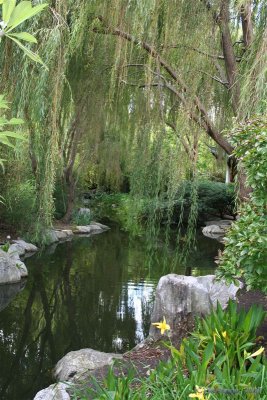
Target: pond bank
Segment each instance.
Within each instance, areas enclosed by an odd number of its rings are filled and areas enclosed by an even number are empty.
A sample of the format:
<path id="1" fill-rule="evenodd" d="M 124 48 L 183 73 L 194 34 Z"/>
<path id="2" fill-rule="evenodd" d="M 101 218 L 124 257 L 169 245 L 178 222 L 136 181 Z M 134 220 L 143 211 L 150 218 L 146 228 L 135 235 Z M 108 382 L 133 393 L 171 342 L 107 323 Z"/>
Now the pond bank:
<path id="1" fill-rule="evenodd" d="M 113 354 L 106 355 L 99 352 L 101 360 L 103 354 L 103 366 L 99 367 L 94 362 L 94 357 L 99 357 L 90 349 L 84 349 L 79 351 L 70 353 L 57 363 L 54 372 L 58 382 L 64 382 L 64 386 L 60 383 L 51 386 L 47 389 L 43 390 L 36 395 L 35 400 L 70 399 L 73 393 L 83 396 L 87 399 L 94 398 L 89 396 L 90 389 L 96 389 L 96 381 L 101 385 L 108 376 L 111 361 Z M 118 377 L 128 376 L 133 369 L 135 379 L 144 379 L 154 370 L 161 361 L 167 361 L 171 355 L 170 351 L 164 344 L 163 340 L 168 341 L 168 336 L 153 335 L 153 329 L 150 336 L 130 351 L 123 354 L 123 356 L 116 360 L 113 369 L 114 375 Z M 172 346 L 179 350 L 182 340 L 190 335 L 194 328 L 194 319 L 192 313 L 183 314 L 176 326 L 176 331 L 172 330 L 171 341 Z M 267 309 L 266 299 L 259 293 L 242 290 L 238 292 L 238 299 L 239 307 L 247 310 L 253 305 L 256 298 L 266 311 Z M 266 333 L 266 325 L 267 321 L 265 321 L 257 335 Z M 266 345 L 266 339 L 260 338 L 257 342 L 258 345 Z M 155 304 L 153 315 L 160 306 Z M 157 293 L 161 290 L 158 284 Z M 173 322 L 168 321 L 173 327 Z M 57 394 L 59 389 L 61 394 Z M 158 297 L 157 301 L 161 303 Z M 162 278 L 163 280 L 169 276 Z M 232 296 L 229 291 L 229 295 Z"/>

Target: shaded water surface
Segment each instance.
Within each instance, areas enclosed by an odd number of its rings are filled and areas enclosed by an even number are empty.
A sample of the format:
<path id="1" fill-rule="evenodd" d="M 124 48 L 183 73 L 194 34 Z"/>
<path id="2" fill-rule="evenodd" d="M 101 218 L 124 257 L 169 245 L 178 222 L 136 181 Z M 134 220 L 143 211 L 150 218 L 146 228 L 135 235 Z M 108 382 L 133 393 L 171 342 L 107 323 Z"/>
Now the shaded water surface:
<path id="1" fill-rule="evenodd" d="M 127 234 L 115 228 L 100 235 L 80 238 L 76 237 L 71 241 L 50 247 L 25 261 L 29 271 L 29 277 L 25 285 L 0 286 L 0 400 L 32 400 L 37 391 L 52 383 L 51 370 L 59 359 L 69 351 L 88 347 L 107 352 L 123 352 L 133 347 L 147 336 L 150 322 L 150 315 L 153 304 L 153 294 L 159 278 L 164 274 L 173 257 L 173 250 L 171 244 L 166 255 L 159 244 L 155 251 L 153 258 L 149 259 L 142 239 L 130 240 Z M 215 265 L 213 260 L 218 251 L 219 243 L 201 236 L 197 242 L 197 247 L 187 263 L 187 269 L 177 265 L 174 271 L 181 274 L 204 275 L 213 272 Z M 13 299 L 8 305 L 8 298 Z"/>

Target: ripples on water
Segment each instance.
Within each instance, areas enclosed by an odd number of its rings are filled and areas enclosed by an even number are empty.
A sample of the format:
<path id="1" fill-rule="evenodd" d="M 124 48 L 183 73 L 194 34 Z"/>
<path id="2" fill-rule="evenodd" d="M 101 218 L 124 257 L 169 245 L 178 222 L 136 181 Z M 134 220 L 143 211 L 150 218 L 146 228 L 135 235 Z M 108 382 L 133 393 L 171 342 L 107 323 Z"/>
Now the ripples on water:
<path id="1" fill-rule="evenodd" d="M 37 391 L 51 384 L 51 370 L 59 359 L 69 351 L 87 347 L 108 352 L 123 352 L 129 350 L 146 337 L 149 331 L 150 317 L 153 305 L 153 295 L 158 279 L 166 272 L 162 266 L 170 265 L 173 258 L 173 249 L 171 245 L 166 255 L 160 246 L 148 263 L 147 251 L 142 239 L 130 240 L 127 234 L 116 227 L 100 235 L 89 237 L 75 238 L 71 241 L 47 248 L 44 252 L 36 255 L 26 260 L 29 276 L 25 286 L 20 284 L 0 287 L 0 400 L 32 400 Z M 213 272 L 215 265 L 213 261 L 220 245 L 215 241 L 201 237 L 197 242 L 197 249 L 188 260 L 186 274 L 203 275 Z M 184 274 L 186 268 L 176 265 L 175 272 Z M 8 298 L 13 300 L 8 304 Z"/>

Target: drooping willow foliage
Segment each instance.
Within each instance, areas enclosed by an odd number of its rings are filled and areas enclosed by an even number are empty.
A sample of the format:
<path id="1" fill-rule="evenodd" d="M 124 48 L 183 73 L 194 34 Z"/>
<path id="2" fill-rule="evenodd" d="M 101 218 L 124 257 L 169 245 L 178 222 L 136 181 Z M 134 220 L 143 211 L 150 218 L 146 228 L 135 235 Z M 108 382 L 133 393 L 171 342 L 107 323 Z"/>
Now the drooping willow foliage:
<path id="1" fill-rule="evenodd" d="M 246 53 L 240 40 L 240 9 L 246 2 L 230 2 L 231 19 L 229 24 L 238 64 L 238 76 L 233 87 L 226 87 L 226 73 L 222 53 L 220 27 L 217 22 L 222 0 L 211 1 L 179 0 L 115 0 L 111 2 L 99 0 L 49 0 L 49 9 L 26 28 L 36 33 L 39 45 L 37 49 L 48 69 L 34 65 L 9 43 L 1 43 L 1 91 L 7 93 L 14 112 L 25 119 L 29 136 L 29 144 L 19 152 L 19 157 L 26 159 L 28 151 L 30 163 L 24 162 L 24 166 L 35 183 L 38 210 L 37 227 L 50 226 L 54 212 L 54 186 L 58 181 L 70 193 L 67 201 L 72 202 L 71 191 L 76 188 L 78 180 L 90 171 L 94 171 L 98 182 L 112 188 L 119 189 L 125 179 L 129 180 L 133 202 L 132 210 L 136 213 L 143 199 L 150 199 L 153 212 L 149 214 L 149 230 L 158 231 L 162 204 L 166 204 L 169 211 L 167 218 L 169 225 L 175 196 L 183 180 L 188 179 L 194 181 L 189 220 L 191 228 L 196 218 L 197 204 L 198 154 L 205 149 L 208 158 L 208 148 L 215 145 L 207 131 L 207 117 L 218 132 L 231 127 L 233 115 L 243 120 L 250 112 L 264 112 L 266 89 L 266 34 L 265 1 L 255 1 L 253 9 L 254 39 Z M 232 99 L 236 96 L 235 89 L 239 84 L 241 88 L 238 114 L 232 105 Z M 163 62 L 175 71 L 177 79 L 172 79 Z M 200 101 L 206 112 L 206 121 L 200 107 L 195 105 Z M 179 80 L 187 84 L 182 88 Z M 26 174 L 22 167 L 20 174 Z M 153 51 L 146 49 L 147 44 Z"/>

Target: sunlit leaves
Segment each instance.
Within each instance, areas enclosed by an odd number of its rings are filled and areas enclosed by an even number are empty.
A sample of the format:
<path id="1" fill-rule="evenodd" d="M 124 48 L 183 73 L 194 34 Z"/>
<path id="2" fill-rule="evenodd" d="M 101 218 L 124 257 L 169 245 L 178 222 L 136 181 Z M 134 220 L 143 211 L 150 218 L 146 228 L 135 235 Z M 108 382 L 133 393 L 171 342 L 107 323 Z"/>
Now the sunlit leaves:
<path id="1" fill-rule="evenodd" d="M 14 29 L 20 25 L 25 21 L 31 18 L 42 11 L 48 4 L 43 4 L 37 5 L 33 7 L 30 1 L 22 1 L 16 6 L 16 0 L 2 0 L 0 4 L 2 4 L 2 16 L 3 20 L 1 26 L 2 26 L 1 35 L 6 37 L 10 39 L 16 43 L 30 59 L 37 63 L 44 64 L 39 56 L 23 44 L 22 45 L 21 40 L 30 43 L 37 43 L 36 37 L 27 32 L 13 32 Z"/>

